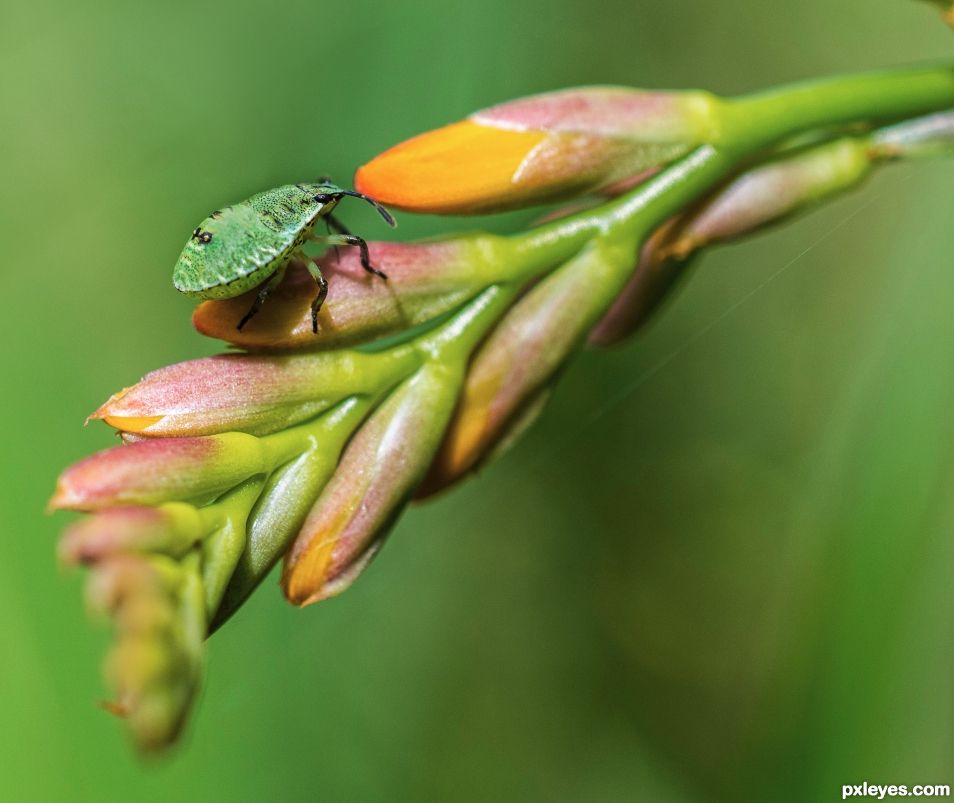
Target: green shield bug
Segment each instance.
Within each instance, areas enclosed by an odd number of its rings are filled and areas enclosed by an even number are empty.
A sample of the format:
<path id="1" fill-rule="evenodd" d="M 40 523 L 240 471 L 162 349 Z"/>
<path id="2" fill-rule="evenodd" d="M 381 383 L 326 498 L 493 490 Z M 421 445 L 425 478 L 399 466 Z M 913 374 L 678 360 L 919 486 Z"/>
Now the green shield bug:
<path id="1" fill-rule="evenodd" d="M 328 285 L 317 265 L 301 249 L 309 240 L 333 246 L 348 245 L 360 248 L 362 265 L 367 272 L 386 280 L 386 275 L 371 265 L 366 241 L 352 234 L 331 214 L 343 196 L 353 196 L 370 203 L 391 227 L 396 225 L 390 213 L 370 197 L 357 192 L 343 189 L 320 178 L 318 182 L 289 185 L 259 193 L 237 204 L 215 211 L 195 229 L 177 261 L 173 275 L 173 282 L 177 290 L 191 297 L 202 299 L 229 299 L 260 286 L 253 304 L 237 326 L 240 330 L 259 311 L 270 291 L 280 283 L 290 260 L 294 257 L 302 259 L 317 283 L 318 291 L 312 305 L 313 331 L 317 332 L 317 315 L 327 294 Z M 313 233 L 314 225 L 323 217 L 330 232 L 324 236 Z"/>

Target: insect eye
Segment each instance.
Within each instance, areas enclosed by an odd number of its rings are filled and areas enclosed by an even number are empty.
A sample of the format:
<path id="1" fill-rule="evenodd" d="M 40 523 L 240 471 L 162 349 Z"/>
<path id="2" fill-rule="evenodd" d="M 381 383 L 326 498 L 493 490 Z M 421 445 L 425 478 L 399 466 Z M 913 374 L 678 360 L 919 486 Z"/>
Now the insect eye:
<path id="1" fill-rule="evenodd" d="M 192 239 L 196 240 L 202 244 L 206 244 L 211 241 L 213 236 L 211 232 L 201 230 L 201 228 L 196 228 L 192 235 Z"/>
<path id="2" fill-rule="evenodd" d="M 332 196 L 325 194 L 318 194 L 313 197 L 313 201 L 321 203 L 327 203 L 332 200 Z"/>

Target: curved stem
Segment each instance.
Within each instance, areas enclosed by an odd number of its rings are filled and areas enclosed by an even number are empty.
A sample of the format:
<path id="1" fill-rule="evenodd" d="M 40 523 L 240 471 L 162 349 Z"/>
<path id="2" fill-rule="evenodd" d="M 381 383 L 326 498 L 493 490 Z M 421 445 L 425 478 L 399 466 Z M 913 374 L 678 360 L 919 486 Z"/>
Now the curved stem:
<path id="1" fill-rule="evenodd" d="M 923 114 L 954 105 L 954 66 L 947 65 L 929 68 L 908 68 L 802 82 L 738 98 L 729 104 L 724 146 L 732 149 L 765 147 L 780 139 L 817 128 L 838 126 L 861 122 L 886 121 Z"/>

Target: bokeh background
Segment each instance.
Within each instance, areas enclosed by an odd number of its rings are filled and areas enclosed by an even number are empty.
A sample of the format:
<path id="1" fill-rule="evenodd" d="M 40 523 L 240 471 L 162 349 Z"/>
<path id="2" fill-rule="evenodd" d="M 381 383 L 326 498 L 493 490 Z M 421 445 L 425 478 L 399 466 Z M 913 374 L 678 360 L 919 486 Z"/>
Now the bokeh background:
<path id="1" fill-rule="evenodd" d="M 954 783 L 954 314 L 952 162 L 890 167 L 859 191 L 778 231 L 712 254 L 646 334 L 622 349 L 578 358 L 538 426 L 511 454 L 454 492 L 406 514 L 378 561 L 346 595 L 300 613 L 285 604 L 272 581 L 210 642 L 206 686 L 182 748 L 160 763 L 137 760 L 116 721 L 96 708 L 107 631 L 83 613 L 81 575 L 58 570 L 53 543 L 68 517 L 42 513 L 60 468 L 114 441 L 105 426 L 82 427 L 86 413 L 149 369 L 218 350 L 189 328 L 190 304 L 170 287 L 170 269 L 189 231 L 210 209 L 266 187 L 328 173 L 346 183 L 357 165 L 396 141 L 502 99 L 569 85 L 607 83 L 742 92 L 802 77 L 952 56 L 954 38 L 926 5 L 900 0 L 765 2 L 486 0 L 130 3 L 6 3 L 0 28 L 0 229 L 2 233 L 0 537 L 0 793 L 3 800 L 652 801 L 819 801 L 837 799 L 843 783 Z M 404 238 L 460 229 L 472 222 L 401 216 Z M 392 236 L 356 203 L 346 215 L 368 237 Z M 529 218 L 519 215 L 473 222 L 506 232 Z"/>

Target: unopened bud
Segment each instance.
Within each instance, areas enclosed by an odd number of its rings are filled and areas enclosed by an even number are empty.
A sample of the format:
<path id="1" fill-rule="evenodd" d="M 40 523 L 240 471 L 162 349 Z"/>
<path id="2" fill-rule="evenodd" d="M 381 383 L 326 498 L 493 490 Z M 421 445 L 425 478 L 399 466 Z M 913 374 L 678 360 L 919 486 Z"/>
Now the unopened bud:
<path id="1" fill-rule="evenodd" d="M 477 466 L 511 430 L 514 423 L 533 405 L 572 351 L 583 339 L 620 290 L 634 255 L 631 242 L 612 243 L 598 239 L 590 243 L 579 255 L 531 288 L 507 313 L 477 352 L 469 368 L 461 398 L 427 482 L 427 490 L 432 492 L 452 483 Z"/>
<path id="2" fill-rule="evenodd" d="M 328 284 L 328 293 L 318 317 L 318 332 L 313 332 L 311 306 L 317 291 L 314 280 L 301 263 L 292 264 L 283 281 L 271 294 L 259 313 L 240 331 L 235 326 L 251 303 L 250 295 L 222 301 L 207 301 L 197 307 L 192 321 L 199 332 L 251 351 L 297 349 L 324 350 L 369 342 L 423 323 L 456 308 L 479 291 L 491 275 L 500 238 L 482 233 L 447 239 L 408 244 L 371 241 L 368 245 L 372 265 L 387 275 L 387 281 L 371 275 L 361 266 L 359 250 L 340 248 L 326 252 L 318 261 Z"/>
<path id="3" fill-rule="evenodd" d="M 585 87 L 542 94 L 504 103 L 474 114 L 467 119 L 415 137 L 388 150 L 357 170 L 356 187 L 387 204 L 418 212 L 464 214 L 493 212 L 554 201 L 600 190 L 643 171 L 673 161 L 714 136 L 719 126 L 720 100 L 705 92 L 653 92 L 617 87 Z"/>
<path id="4" fill-rule="evenodd" d="M 314 417 L 350 396 L 376 392 L 391 385 L 415 366 L 416 359 L 411 350 L 391 350 L 385 353 L 372 354 L 350 351 L 303 355 L 222 355 L 184 362 L 151 372 L 137 384 L 114 395 L 91 416 L 127 433 L 157 436 L 200 435 L 238 431 L 259 435 L 274 432 Z"/>
<path id="5" fill-rule="evenodd" d="M 349 585 L 376 553 L 389 527 L 421 481 L 438 447 L 460 387 L 461 370 L 436 361 L 426 365 L 397 388 L 352 438 L 333 477 L 326 486 L 308 516 L 286 560 L 282 581 L 286 597 L 296 605 L 306 605 L 340 593 Z"/>
<path id="6" fill-rule="evenodd" d="M 50 503 L 50 508 L 89 511 L 121 506 L 155 505 L 170 501 L 206 502 L 250 477 L 266 470 L 266 452 L 258 437 L 238 433 L 226 433 L 207 437 L 155 439 L 111 448 L 88 457 L 66 470 L 59 479 L 54 496 Z"/>
<path id="7" fill-rule="evenodd" d="M 170 503 L 159 507 L 128 507 L 108 508 L 78 520 L 68 527 L 59 544 L 60 558 L 69 563 L 87 563 L 125 552 L 160 553 L 176 556 L 184 553 L 204 535 L 200 514 L 193 506 L 180 503 Z"/>

